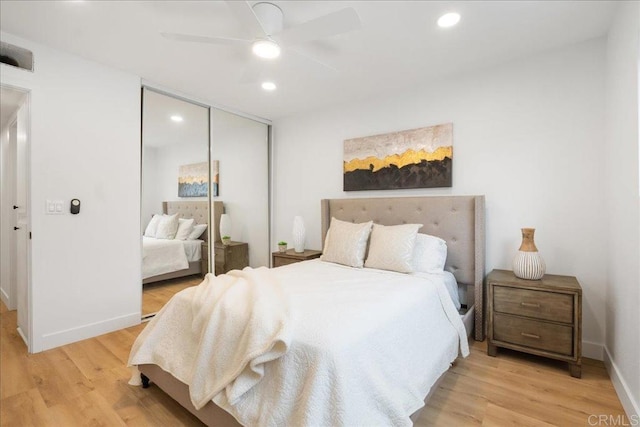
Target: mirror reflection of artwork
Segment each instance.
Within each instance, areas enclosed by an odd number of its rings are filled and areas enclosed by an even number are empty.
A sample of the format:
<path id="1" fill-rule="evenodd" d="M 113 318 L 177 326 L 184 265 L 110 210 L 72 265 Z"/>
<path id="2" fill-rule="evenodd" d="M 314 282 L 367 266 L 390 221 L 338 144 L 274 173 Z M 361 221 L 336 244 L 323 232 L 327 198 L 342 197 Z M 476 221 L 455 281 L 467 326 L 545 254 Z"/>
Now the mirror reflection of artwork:
<path id="1" fill-rule="evenodd" d="M 344 142 L 344 191 L 447 187 L 452 187 L 452 163 L 453 125 L 449 123 L 434 126 L 346 140 Z"/>
<path id="2" fill-rule="evenodd" d="M 219 161 L 217 160 L 212 160 L 212 197 L 217 197 L 219 194 Z"/>
<path id="3" fill-rule="evenodd" d="M 178 185 L 178 197 L 207 197 L 208 193 L 208 163 L 206 162 L 179 166 Z"/>

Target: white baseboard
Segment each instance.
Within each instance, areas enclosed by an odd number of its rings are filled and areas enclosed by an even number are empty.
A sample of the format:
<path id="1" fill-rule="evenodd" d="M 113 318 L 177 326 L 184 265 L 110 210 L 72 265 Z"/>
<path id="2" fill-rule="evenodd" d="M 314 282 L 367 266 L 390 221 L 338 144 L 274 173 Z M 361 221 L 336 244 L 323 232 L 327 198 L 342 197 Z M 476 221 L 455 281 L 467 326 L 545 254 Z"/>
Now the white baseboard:
<path id="1" fill-rule="evenodd" d="M 3 303 L 6 305 L 7 309 L 11 311 L 16 309 L 16 307 L 12 307 L 9 295 L 7 294 L 5 290 L 0 288 L 0 297 Z"/>
<path id="2" fill-rule="evenodd" d="M 28 345 L 29 347 L 28 341 L 25 335 L 20 327 L 17 327 L 17 331 L 19 335 L 23 340 L 28 349 Z"/>
<path id="3" fill-rule="evenodd" d="M 605 360 L 604 359 L 604 348 L 603 344 L 593 343 L 594 342 L 582 341 L 582 357 L 584 357 L 601 361 Z"/>
<path id="4" fill-rule="evenodd" d="M 134 313 L 129 314 L 102 321 L 43 335 L 39 337 L 34 336 L 32 353 L 35 353 L 90 338 L 117 330 L 140 324 L 141 320 L 141 314 L 139 311 Z"/>
<path id="5" fill-rule="evenodd" d="M 608 348 L 604 345 L 604 363 L 619 398 L 626 413 L 628 418 L 639 420 L 640 418 L 640 402 L 635 401 L 625 380 L 612 358 Z"/>

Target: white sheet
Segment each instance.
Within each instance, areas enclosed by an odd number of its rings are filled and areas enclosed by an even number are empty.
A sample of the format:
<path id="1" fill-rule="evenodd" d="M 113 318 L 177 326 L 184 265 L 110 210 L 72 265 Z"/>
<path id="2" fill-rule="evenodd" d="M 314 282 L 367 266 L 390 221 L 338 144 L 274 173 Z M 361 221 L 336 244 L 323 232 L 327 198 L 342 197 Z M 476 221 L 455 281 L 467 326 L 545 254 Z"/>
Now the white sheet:
<path id="1" fill-rule="evenodd" d="M 440 375 L 446 371 L 459 352 L 465 357 L 469 352 L 464 327 L 443 283 L 435 280 L 373 269 L 357 269 L 314 260 L 271 269 L 290 302 L 293 340 L 286 354 L 264 365 L 264 377 L 235 401 L 230 401 L 228 393 L 220 392 L 213 397 L 214 402 L 232 414 L 241 424 L 266 426 L 293 425 L 411 425 L 410 415 L 422 406 L 424 397 Z M 131 364 L 154 363 L 184 381 L 194 367 L 184 363 L 186 355 L 192 353 L 200 337 L 183 314 L 185 310 L 195 310 L 185 303 L 191 299 L 189 288 L 174 297 L 147 327 L 136 342 L 130 360 Z M 168 338 L 148 344 L 143 337 L 156 329 L 154 335 L 160 337 L 181 336 L 183 342 L 177 347 Z M 234 308 L 228 308 L 228 319 L 235 317 Z M 235 308 L 241 312 L 247 311 L 244 303 Z M 219 277 L 207 286 L 218 286 Z"/>
<path id="2" fill-rule="evenodd" d="M 177 240 L 157 239 L 149 237 L 143 236 L 143 257 L 142 261 L 143 279 L 154 276 L 188 268 L 188 262 L 183 241 Z"/>
<path id="3" fill-rule="evenodd" d="M 201 249 L 203 240 L 184 240 L 182 242 L 184 246 L 185 252 L 188 262 L 193 262 L 202 260 L 202 253 Z"/>

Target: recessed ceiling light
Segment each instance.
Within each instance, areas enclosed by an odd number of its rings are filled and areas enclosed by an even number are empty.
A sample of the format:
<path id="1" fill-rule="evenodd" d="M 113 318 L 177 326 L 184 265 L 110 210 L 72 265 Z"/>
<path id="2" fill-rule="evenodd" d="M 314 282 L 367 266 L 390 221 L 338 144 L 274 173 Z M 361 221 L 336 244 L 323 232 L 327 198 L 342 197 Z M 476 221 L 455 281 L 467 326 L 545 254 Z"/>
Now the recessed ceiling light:
<path id="1" fill-rule="evenodd" d="M 280 48 L 278 44 L 270 40 L 259 40 L 253 43 L 252 48 L 253 53 L 257 56 L 266 59 L 272 59 L 277 58 L 280 54 Z"/>
<path id="2" fill-rule="evenodd" d="M 176 122 L 182 122 L 184 120 L 182 116 L 177 115 L 173 115 L 169 118 L 173 121 Z"/>
<path id="3" fill-rule="evenodd" d="M 274 91 L 277 87 L 275 83 L 268 81 L 262 83 L 262 88 L 267 91 Z"/>
<path id="4" fill-rule="evenodd" d="M 445 28 L 451 27 L 456 25 L 460 20 L 460 18 L 461 18 L 459 14 L 454 12 L 450 12 L 452 13 L 447 13 L 443 15 L 439 18 L 437 22 L 440 27 Z"/>

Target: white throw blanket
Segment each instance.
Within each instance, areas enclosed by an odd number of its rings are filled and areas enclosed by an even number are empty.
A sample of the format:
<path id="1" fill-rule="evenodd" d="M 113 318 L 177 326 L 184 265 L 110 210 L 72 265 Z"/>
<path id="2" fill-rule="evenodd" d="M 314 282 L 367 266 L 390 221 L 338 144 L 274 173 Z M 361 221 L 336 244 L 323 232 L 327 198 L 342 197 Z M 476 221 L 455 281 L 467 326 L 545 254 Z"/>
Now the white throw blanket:
<path id="1" fill-rule="evenodd" d="M 147 237 L 143 237 L 143 279 L 175 271 L 186 269 L 190 266 L 186 254 L 183 242 L 179 240 L 174 240 L 158 239 Z"/>
<path id="2" fill-rule="evenodd" d="M 236 270 L 218 277 L 208 274 L 200 285 L 180 292 L 171 299 L 139 336 L 133 346 L 129 361 L 130 365 L 153 363 L 158 365 L 189 386 L 191 401 L 196 408 L 201 408 L 216 395 L 224 391 L 225 399 L 233 403 L 261 380 L 264 374 L 264 364 L 281 356 L 287 352 L 291 339 L 289 304 L 271 270 L 263 267 L 256 269 L 246 268 L 242 271 Z"/>

